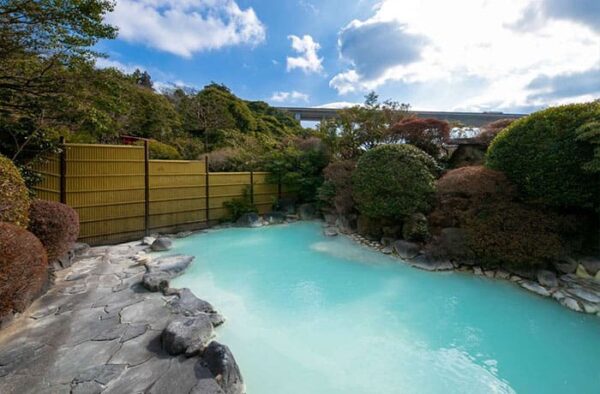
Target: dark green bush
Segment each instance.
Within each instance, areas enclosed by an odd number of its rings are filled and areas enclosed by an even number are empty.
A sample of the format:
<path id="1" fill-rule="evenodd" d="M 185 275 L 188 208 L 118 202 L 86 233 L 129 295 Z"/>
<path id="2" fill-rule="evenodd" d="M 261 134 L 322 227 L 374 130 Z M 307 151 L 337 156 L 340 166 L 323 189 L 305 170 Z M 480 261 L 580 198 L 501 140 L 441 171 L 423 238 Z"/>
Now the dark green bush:
<path id="1" fill-rule="evenodd" d="M 0 154 L 0 222 L 5 222 L 12 223 L 23 228 L 27 227 L 29 219 L 29 205 L 30 203 L 28 190 L 22 177 L 19 171 L 12 161 Z"/>
<path id="2" fill-rule="evenodd" d="M 0 321 L 16 312 L 23 312 L 32 301 L 41 291 L 48 278 L 48 266 L 46 253 L 42 244 L 33 234 L 13 224 L 0 222 Z"/>
<path id="3" fill-rule="evenodd" d="M 56 202 L 40 200 L 34 200 L 31 205 L 30 210 L 30 216 L 29 231 L 33 233 L 43 244 L 47 252 L 48 260 L 51 262 L 57 260 L 68 252 L 76 241 L 79 235 L 79 217 L 76 211 L 64 204 Z"/>
<path id="4" fill-rule="evenodd" d="M 434 191 L 435 174 L 438 170 L 433 158 L 416 147 L 409 145 L 382 145 L 371 150 L 362 155 L 358 162 L 352 178 L 353 182 L 353 195 L 359 210 L 362 214 L 372 217 L 404 218 L 416 212 L 426 212 L 430 209 Z"/>
<path id="5" fill-rule="evenodd" d="M 257 213 L 258 211 L 257 207 L 251 202 L 251 200 L 248 189 L 245 189 L 242 198 L 235 198 L 229 201 L 224 202 L 223 205 L 228 211 L 229 215 L 228 214 L 227 220 L 234 222 L 238 219 L 243 215 L 247 213 Z"/>
<path id="6" fill-rule="evenodd" d="M 486 165 L 490 168 L 502 171 L 517 186 L 520 193 L 527 201 L 551 207 L 566 208 L 598 208 L 600 204 L 600 175 L 593 171 L 594 153 L 595 145 L 589 129 L 581 131 L 583 127 L 600 118 L 600 102 L 567 105 L 540 111 L 513 123 L 501 132 L 492 142 L 487 152 Z"/>

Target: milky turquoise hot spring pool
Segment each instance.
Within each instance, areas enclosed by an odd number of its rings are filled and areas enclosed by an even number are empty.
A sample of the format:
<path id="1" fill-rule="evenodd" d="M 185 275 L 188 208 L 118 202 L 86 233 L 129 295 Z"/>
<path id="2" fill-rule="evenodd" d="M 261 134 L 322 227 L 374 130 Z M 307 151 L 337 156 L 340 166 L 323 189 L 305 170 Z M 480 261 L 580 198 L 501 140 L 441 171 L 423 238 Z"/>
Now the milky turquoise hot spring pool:
<path id="1" fill-rule="evenodd" d="M 197 256 L 193 266 L 172 284 L 176 287 L 189 287 L 198 297 L 208 300 L 227 317 L 226 323 L 217 330 L 217 339 L 231 348 L 241 368 L 249 394 L 392 393 L 600 393 L 600 318 L 572 312 L 552 301 L 527 292 L 510 283 L 459 273 L 430 273 L 408 267 L 396 259 L 366 249 L 343 237 L 325 238 L 320 223 L 302 223 L 255 229 L 224 229 L 197 235 L 176 242 L 174 251 Z"/>

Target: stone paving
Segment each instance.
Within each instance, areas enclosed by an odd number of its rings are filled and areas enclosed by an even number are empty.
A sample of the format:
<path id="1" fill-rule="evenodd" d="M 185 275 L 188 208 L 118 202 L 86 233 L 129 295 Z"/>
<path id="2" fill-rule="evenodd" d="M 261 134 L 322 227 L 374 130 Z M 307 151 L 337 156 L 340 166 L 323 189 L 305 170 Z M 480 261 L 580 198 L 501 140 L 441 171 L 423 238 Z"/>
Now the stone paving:
<path id="1" fill-rule="evenodd" d="M 163 293 L 147 291 L 142 285 L 142 280 L 147 271 L 144 263 L 151 261 L 143 250 L 148 247 L 137 242 L 110 247 L 91 248 L 70 267 L 57 273 L 54 286 L 25 312 L 0 332 L 0 393 L 197 393 L 243 393 L 243 383 L 231 354 L 226 347 L 213 341 L 211 353 L 225 358 L 221 360 L 206 360 L 196 354 L 192 357 L 169 355 L 161 342 L 161 334 L 171 321 L 205 313 L 203 311 L 191 312 L 189 307 L 213 308 L 206 302 L 195 298 L 191 292 L 168 289 Z M 213 313 L 210 320 L 215 326 L 224 322 L 220 315 Z M 228 363 L 233 364 L 238 375 L 221 371 Z"/>

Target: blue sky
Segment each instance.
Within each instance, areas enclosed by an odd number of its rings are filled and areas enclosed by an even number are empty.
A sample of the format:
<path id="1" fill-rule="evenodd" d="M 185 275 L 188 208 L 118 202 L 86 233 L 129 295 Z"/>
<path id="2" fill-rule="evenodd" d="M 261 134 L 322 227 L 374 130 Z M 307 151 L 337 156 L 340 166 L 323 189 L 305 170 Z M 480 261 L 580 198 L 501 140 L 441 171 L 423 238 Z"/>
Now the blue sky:
<path id="1" fill-rule="evenodd" d="M 117 67 L 126 71 L 141 68 L 149 71 L 158 87 L 174 84 L 199 88 L 213 81 L 227 85 L 240 97 L 283 106 L 339 106 L 343 103 L 360 103 L 367 91 L 374 90 L 382 97 L 408 103 L 415 109 L 528 112 L 551 105 L 591 100 L 600 97 L 600 0 L 511 0 L 510 5 L 504 0 L 423 0 L 419 1 L 389 0 L 117 0 L 116 9 L 105 19 L 120 29 L 118 40 L 100 42 L 99 49 L 110 56 L 97 62 L 98 67 Z"/>

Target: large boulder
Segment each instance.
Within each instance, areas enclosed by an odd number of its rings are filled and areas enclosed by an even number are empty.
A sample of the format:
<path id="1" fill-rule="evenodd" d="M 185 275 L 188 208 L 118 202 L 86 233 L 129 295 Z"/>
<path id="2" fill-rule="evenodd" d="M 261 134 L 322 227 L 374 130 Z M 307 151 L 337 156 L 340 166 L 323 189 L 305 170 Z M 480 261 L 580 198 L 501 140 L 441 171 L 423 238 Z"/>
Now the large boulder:
<path id="1" fill-rule="evenodd" d="M 161 338 L 163 349 L 172 355 L 186 354 L 188 356 L 199 354 L 206 346 L 213 336 L 213 326 L 208 316 L 204 315 L 190 317 L 179 317 L 172 320 L 162 332 Z"/>
<path id="2" fill-rule="evenodd" d="M 296 212 L 296 205 L 294 200 L 290 198 L 280 198 L 275 205 L 275 210 L 278 211 L 282 212 L 285 214 L 295 214 Z"/>
<path id="3" fill-rule="evenodd" d="M 591 276 L 595 276 L 599 271 L 600 273 L 600 257 L 586 257 L 582 259 L 581 258 L 580 263 Z"/>
<path id="4" fill-rule="evenodd" d="M 286 214 L 282 212 L 270 212 L 263 215 L 264 220 L 270 224 L 280 224 L 285 222 L 286 218 Z"/>
<path id="5" fill-rule="evenodd" d="M 425 255 L 420 255 L 410 261 L 410 265 L 416 268 L 429 271 L 444 271 L 453 270 L 454 268 L 453 264 L 446 260 L 439 260 L 433 259 Z"/>
<path id="6" fill-rule="evenodd" d="M 167 273 L 158 271 L 156 272 L 146 272 L 143 277 L 142 282 L 143 286 L 148 290 L 152 292 L 164 291 L 165 289 L 169 288 L 169 281 L 172 276 Z"/>
<path id="7" fill-rule="evenodd" d="M 158 258 L 146 263 L 146 267 L 149 272 L 162 272 L 167 274 L 173 277 L 178 275 L 188 268 L 194 259 L 194 256 L 180 255 L 171 255 Z"/>
<path id="8" fill-rule="evenodd" d="M 166 237 L 161 237 L 157 239 L 151 244 L 151 250 L 157 252 L 170 250 L 172 247 L 172 240 Z"/>
<path id="9" fill-rule="evenodd" d="M 466 230 L 459 228 L 452 227 L 442 229 L 440 235 L 435 242 L 435 249 L 434 254 L 437 256 L 458 260 L 462 262 L 472 258 L 472 252 L 468 245 L 468 235 Z"/>
<path id="10" fill-rule="evenodd" d="M 218 313 L 210 303 L 198 298 L 189 289 L 185 288 L 184 289 L 174 290 L 170 293 L 178 296 L 167 304 L 174 313 L 181 314 L 185 316 L 195 316 L 204 315 L 208 316 L 214 327 L 216 327 L 224 323 L 225 320 L 223 316 Z"/>
<path id="11" fill-rule="evenodd" d="M 405 259 L 411 259 L 415 257 L 419 254 L 420 250 L 420 246 L 418 244 L 403 240 L 397 240 L 392 243 L 392 247 L 395 252 L 400 258 Z"/>
<path id="12" fill-rule="evenodd" d="M 239 217 L 237 221 L 236 220 L 236 225 L 242 227 L 258 227 L 262 226 L 262 220 L 258 214 L 254 212 L 248 212 L 250 213 L 246 213 Z"/>
<path id="13" fill-rule="evenodd" d="M 298 214 L 301 220 L 312 220 L 317 218 L 318 216 L 318 212 L 314 204 L 308 203 L 303 203 L 305 204 L 301 204 L 298 208 Z"/>
<path id="14" fill-rule="evenodd" d="M 203 352 L 202 357 L 206 365 L 226 394 L 241 394 L 245 393 L 245 387 L 241 373 L 232 353 L 228 347 L 213 340 Z"/>
<path id="15" fill-rule="evenodd" d="M 335 225 L 341 233 L 345 234 L 349 234 L 354 232 L 357 228 L 357 220 L 355 215 L 343 215 L 345 216 L 340 216 L 335 220 Z"/>
<path id="16" fill-rule="evenodd" d="M 555 273 L 552 272 L 547 270 L 539 270 L 537 273 L 537 279 L 539 283 L 543 286 L 553 288 L 558 287 L 558 281 Z"/>
<path id="17" fill-rule="evenodd" d="M 570 274 L 574 273 L 577 269 L 578 265 L 578 263 L 575 259 L 571 258 L 567 258 L 560 261 L 558 261 L 553 264 L 555 269 L 560 273 L 565 274 Z"/>

